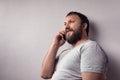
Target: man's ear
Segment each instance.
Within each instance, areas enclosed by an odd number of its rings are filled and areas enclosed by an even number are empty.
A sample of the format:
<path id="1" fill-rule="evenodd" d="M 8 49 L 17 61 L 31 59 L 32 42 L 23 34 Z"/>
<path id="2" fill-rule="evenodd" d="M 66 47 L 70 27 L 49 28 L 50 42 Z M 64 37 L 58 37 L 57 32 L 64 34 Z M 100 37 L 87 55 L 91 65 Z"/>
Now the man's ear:
<path id="1" fill-rule="evenodd" d="M 83 29 L 86 30 L 88 25 L 86 24 L 88 23 L 83 23 Z"/>

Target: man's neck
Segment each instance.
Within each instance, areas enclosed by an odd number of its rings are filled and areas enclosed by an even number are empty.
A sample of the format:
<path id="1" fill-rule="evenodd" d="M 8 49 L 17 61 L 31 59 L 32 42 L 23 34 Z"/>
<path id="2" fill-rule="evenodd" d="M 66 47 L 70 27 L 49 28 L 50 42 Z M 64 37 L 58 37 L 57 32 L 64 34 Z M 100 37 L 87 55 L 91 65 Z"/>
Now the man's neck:
<path id="1" fill-rule="evenodd" d="M 88 40 L 88 37 L 86 32 L 84 31 L 83 30 L 82 38 L 74 44 L 72 44 L 73 49 L 74 48 L 79 45 L 83 43 Z"/>
<path id="2" fill-rule="evenodd" d="M 80 40 L 71 46 L 74 48 L 79 45 L 83 43 L 88 40 L 88 38 L 84 38 Z"/>

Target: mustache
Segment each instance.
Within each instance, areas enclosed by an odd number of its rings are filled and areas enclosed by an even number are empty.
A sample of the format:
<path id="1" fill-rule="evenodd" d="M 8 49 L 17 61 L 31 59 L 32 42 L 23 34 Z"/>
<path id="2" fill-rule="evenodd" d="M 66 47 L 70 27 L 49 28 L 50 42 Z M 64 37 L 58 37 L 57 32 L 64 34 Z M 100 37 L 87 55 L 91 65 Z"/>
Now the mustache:
<path id="1" fill-rule="evenodd" d="M 67 28 L 66 27 L 65 32 L 74 31 L 73 29 Z"/>

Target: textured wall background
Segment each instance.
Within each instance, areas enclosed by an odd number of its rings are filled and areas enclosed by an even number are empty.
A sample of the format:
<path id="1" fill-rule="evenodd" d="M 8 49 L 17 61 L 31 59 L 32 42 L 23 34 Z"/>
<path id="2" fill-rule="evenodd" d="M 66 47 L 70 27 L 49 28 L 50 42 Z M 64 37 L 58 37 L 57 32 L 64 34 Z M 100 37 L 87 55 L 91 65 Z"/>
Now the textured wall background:
<path id="1" fill-rule="evenodd" d="M 108 76 L 109 80 L 120 80 L 120 75 L 119 77 L 120 71 L 120 57 L 120 36 L 119 38 L 120 30 L 120 8 L 119 10 L 120 4 L 119 6 L 120 1 L 118 0 L 66 0 L 0 0 L 0 80 L 42 80 L 39 75 L 41 63 L 49 47 L 52 42 L 52 39 L 56 33 L 58 31 L 64 28 L 63 24 L 65 15 L 69 12 L 72 11 L 78 11 L 87 15 L 90 21 L 91 28 L 90 31 L 90 38 L 97 41 L 102 47 L 105 51 L 109 58 L 109 69 Z M 65 46 L 60 49 L 65 48 L 67 48 L 67 43 Z"/>

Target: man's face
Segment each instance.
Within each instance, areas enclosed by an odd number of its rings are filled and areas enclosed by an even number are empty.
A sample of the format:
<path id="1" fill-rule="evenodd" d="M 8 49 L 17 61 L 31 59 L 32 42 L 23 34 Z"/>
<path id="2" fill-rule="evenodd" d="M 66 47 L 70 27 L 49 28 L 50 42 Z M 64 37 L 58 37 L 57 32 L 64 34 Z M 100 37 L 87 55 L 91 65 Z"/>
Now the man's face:
<path id="1" fill-rule="evenodd" d="M 81 21 L 79 17 L 80 16 L 74 15 L 70 15 L 66 17 L 65 20 L 65 24 L 64 22 L 65 27 L 65 31 L 66 33 L 65 37 L 67 42 L 71 44 L 75 44 L 77 41 L 81 39 L 82 35 L 82 29 L 83 29 L 81 25 Z"/>

